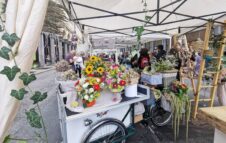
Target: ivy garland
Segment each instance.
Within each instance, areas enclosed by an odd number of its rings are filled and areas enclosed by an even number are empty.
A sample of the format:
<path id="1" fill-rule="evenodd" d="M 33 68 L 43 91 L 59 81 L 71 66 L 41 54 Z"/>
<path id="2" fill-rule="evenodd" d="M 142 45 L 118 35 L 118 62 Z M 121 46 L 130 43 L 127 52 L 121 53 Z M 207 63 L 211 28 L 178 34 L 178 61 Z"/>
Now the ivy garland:
<path id="1" fill-rule="evenodd" d="M 0 49 L 0 58 L 2 58 L 6 60 L 13 60 L 14 62 L 14 66 L 10 67 L 9 66 L 5 66 L 3 70 L 0 71 L 0 74 L 5 75 L 8 79 L 9 81 L 13 82 L 14 78 L 15 80 L 16 75 L 19 75 L 19 79 L 23 82 L 24 87 L 18 90 L 12 89 L 10 95 L 18 100 L 23 100 L 26 94 L 30 94 L 31 96 L 30 100 L 32 100 L 34 105 L 34 107 L 30 109 L 25 112 L 27 119 L 31 127 L 38 128 L 38 129 L 43 128 L 45 133 L 45 139 L 42 139 L 41 135 L 39 133 L 38 136 L 39 138 L 48 143 L 48 138 L 46 128 L 44 123 L 42 114 L 40 108 L 39 103 L 47 98 L 47 92 L 43 93 L 39 91 L 33 91 L 29 86 L 30 83 L 36 80 L 36 76 L 33 74 L 22 72 L 16 61 L 15 56 L 16 58 L 17 54 L 18 46 L 15 52 L 12 51 L 12 47 L 18 42 L 20 41 L 20 38 L 15 34 L 17 33 L 9 33 L 5 32 L 1 38 L 3 40 L 7 42 L 8 46 L 5 46 Z M 1 32 L 5 31 L 4 20 L 3 22 L 2 16 L 5 12 L 6 6 L 6 2 L 1 2 L 0 5 L 1 8 L 0 17 L 1 22 L 0 29 Z M 13 140 L 18 141 L 21 143 L 25 143 L 29 140 L 27 139 L 17 139 L 13 138 L 9 135 L 5 138 L 3 143 L 8 143 Z"/>

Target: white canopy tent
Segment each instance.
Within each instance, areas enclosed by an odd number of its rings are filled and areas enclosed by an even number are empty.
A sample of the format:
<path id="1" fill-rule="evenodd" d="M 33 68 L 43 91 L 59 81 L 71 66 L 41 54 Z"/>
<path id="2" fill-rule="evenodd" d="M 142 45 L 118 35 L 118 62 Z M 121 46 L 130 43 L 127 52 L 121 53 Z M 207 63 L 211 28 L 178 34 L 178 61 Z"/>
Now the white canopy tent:
<path id="1" fill-rule="evenodd" d="M 172 34 L 176 34 L 180 31 L 188 31 L 202 27 L 209 19 L 213 19 L 216 23 L 220 24 L 223 20 L 226 13 L 226 7 L 225 9 L 226 1 L 224 0 L 146 0 L 147 4 L 146 12 L 142 9 L 144 9 L 143 3 L 140 2 L 143 0 L 63 0 L 69 3 L 66 4 L 74 18 L 72 20 L 77 23 L 83 28 L 90 34 L 103 34 L 116 33 L 121 35 L 134 36 L 134 33 L 132 32 L 132 28 L 138 26 L 145 25 L 145 30 L 142 35 L 148 35 L 153 33 Z M 150 17 L 152 17 L 151 20 L 145 20 L 145 14 Z"/>

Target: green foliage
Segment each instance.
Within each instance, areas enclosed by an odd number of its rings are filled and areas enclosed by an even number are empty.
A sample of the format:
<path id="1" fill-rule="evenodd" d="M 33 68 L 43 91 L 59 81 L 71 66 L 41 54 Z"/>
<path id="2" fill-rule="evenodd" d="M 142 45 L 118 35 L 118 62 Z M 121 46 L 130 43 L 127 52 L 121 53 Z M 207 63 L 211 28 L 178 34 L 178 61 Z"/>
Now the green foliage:
<path id="1" fill-rule="evenodd" d="M 28 85 L 33 81 L 36 80 L 36 76 L 33 74 L 30 75 L 26 73 L 22 73 L 22 75 L 18 77 L 23 81 L 23 84 L 27 86 Z"/>
<path id="2" fill-rule="evenodd" d="M 137 41 L 140 41 L 142 34 L 144 30 L 144 26 L 137 26 L 139 27 L 134 27 L 134 29 L 132 30 L 136 31 Z"/>
<path id="3" fill-rule="evenodd" d="M 6 4 L 7 0 L 2 0 L 0 3 L 0 14 L 1 14 L 5 13 L 6 9 Z"/>
<path id="4" fill-rule="evenodd" d="M 20 140 L 20 141 L 17 142 L 19 143 L 27 143 L 27 141 Z"/>
<path id="5" fill-rule="evenodd" d="M 145 16 L 145 20 L 148 21 L 150 21 L 152 17 L 150 16 Z"/>
<path id="6" fill-rule="evenodd" d="M 5 40 L 10 46 L 14 46 L 15 43 L 19 40 L 21 39 L 18 37 L 17 36 L 15 33 L 10 34 L 6 33 L 4 33 L 2 37 L 2 40 Z"/>
<path id="7" fill-rule="evenodd" d="M 4 33 L 1 38 L 3 40 L 7 42 L 9 46 L 10 47 L 1 47 L 0 50 L 0 58 L 7 59 L 5 60 L 10 60 L 10 51 L 12 54 L 12 58 L 14 62 L 14 66 L 13 67 L 5 66 L 3 70 L 0 73 L 1 74 L 5 75 L 8 79 L 9 81 L 13 81 L 18 73 L 20 73 L 19 79 L 21 79 L 22 80 L 24 85 L 28 87 L 31 91 L 32 94 L 32 90 L 28 86 L 32 81 L 36 80 L 35 74 L 21 73 L 21 69 L 18 66 L 15 59 L 18 48 L 18 46 L 14 48 L 16 48 L 15 54 L 14 52 L 13 54 L 11 49 L 15 44 L 16 42 L 20 40 L 20 38 L 14 33 L 10 34 L 8 33 Z M 42 126 L 43 126 L 45 134 L 46 140 L 44 141 L 48 143 L 48 138 L 46 129 L 44 124 L 42 115 L 38 103 L 43 100 L 47 98 L 47 93 L 41 94 L 41 92 L 37 91 L 36 91 L 34 95 L 31 98 L 37 106 L 38 108 L 38 114 L 35 110 L 35 108 L 33 108 L 26 112 L 27 119 L 30 125 L 35 128 L 42 128 Z M 22 88 L 18 90 L 12 89 L 10 95 L 18 100 L 20 100 L 24 99 L 25 94 L 29 93 L 24 89 L 26 88 Z M 1 23 L 0 28 L 0 32 L 4 31 L 4 21 L 1 16 L 5 13 L 6 5 L 8 0 L 4 0 L 0 2 L 0 17 Z M 27 139 L 14 139 L 10 137 L 10 135 L 9 135 L 7 136 L 6 136 L 3 142 L 4 143 L 8 143 L 15 140 L 16 142 L 21 143 L 27 143 Z"/>
<path id="8" fill-rule="evenodd" d="M 11 53 L 11 49 L 8 48 L 4 46 L 4 48 L 3 46 L 0 50 L 0 57 L 5 58 L 3 59 L 9 60 L 10 59 L 9 54 L 10 51 Z"/>
<path id="9" fill-rule="evenodd" d="M 25 97 L 23 96 L 28 93 L 24 88 L 19 89 L 18 91 L 16 90 L 12 90 L 11 92 L 11 96 L 15 97 L 16 99 L 21 100 Z"/>
<path id="10" fill-rule="evenodd" d="M 3 142 L 4 143 L 10 143 L 11 139 L 10 140 L 10 135 L 6 136 Z"/>
<path id="11" fill-rule="evenodd" d="M 41 120 L 41 116 L 38 116 L 40 115 L 36 112 L 34 108 L 30 109 L 30 110 L 26 112 L 26 115 L 30 125 L 35 128 L 42 128 Z"/>
<path id="12" fill-rule="evenodd" d="M 42 101 L 47 98 L 47 92 L 46 92 L 42 94 L 42 93 L 38 91 L 37 90 L 31 98 L 32 101 L 33 99 L 34 103 L 35 104 Z"/>
<path id="13" fill-rule="evenodd" d="M 174 132 L 174 138 L 176 142 L 178 135 L 179 137 L 179 128 L 181 120 L 182 120 L 183 114 L 184 112 L 185 116 L 184 116 L 186 119 L 186 141 L 188 138 L 188 125 L 190 118 L 191 105 L 190 100 L 188 96 L 188 95 L 179 96 L 177 95 L 173 92 L 169 92 L 168 95 L 169 95 L 171 100 L 170 101 L 172 110 L 173 118 L 172 120 Z M 180 90 L 179 92 L 181 92 Z"/>
<path id="14" fill-rule="evenodd" d="M 6 75 L 9 80 L 12 81 L 13 81 L 17 73 L 21 71 L 20 70 L 17 66 L 14 66 L 11 68 L 7 66 L 3 67 L 5 68 L 0 72 L 0 74 L 2 74 Z"/>
<path id="15" fill-rule="evenodd" d="M 4 29 L 0 24 L 0 32 L 4 31 Z"/>

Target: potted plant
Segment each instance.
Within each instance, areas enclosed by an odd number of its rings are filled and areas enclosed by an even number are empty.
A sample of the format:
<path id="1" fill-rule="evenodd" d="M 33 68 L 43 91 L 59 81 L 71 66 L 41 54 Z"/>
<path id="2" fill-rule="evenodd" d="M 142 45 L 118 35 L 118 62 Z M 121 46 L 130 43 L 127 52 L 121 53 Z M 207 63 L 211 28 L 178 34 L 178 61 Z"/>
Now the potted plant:
<path id="1" fill-rule="evenodd" d="M 126 80 L 127 84 L 125 88 L 125 96 L 128 97 L 136 97 L 137 95 L 137 86 L 140 76 L 139 74 L 132 69 L 128 69 L 130 70 L 126 71 Z"/>

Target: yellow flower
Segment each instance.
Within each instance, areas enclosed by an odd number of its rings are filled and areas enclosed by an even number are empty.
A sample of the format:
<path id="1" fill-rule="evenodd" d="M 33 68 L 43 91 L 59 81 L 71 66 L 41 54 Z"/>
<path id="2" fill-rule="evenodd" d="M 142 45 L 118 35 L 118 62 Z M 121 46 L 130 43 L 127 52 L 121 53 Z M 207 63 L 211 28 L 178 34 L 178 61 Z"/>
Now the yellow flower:
<path id="1" fill-rule="evenodd" d="M 99 74 L 103 74 L 104 70 L 104 68 L 103 67 L 99 67 L 98 66 L 97 71 Z"/>
<path id="2" fill-rule="evenodd" d="M 101 96 L 100 95 L 100 92 L 96 92 L 94 95 L 97 97 Z"/>
<path id="3" fill-rule="evenodd" d="M 94 56 L 91 56 L 90 59 L 90 61 L 95 62 L 98 60 L 98 57 Z"/>
<path id="4" fill-rule="evenodd" d="M 102 62 L 101 58 L 99 57 L 97 57 L 97 60 L 101 62 Z"/>
<path id="5" fill-rule="evenodd" d="M 87 66 L 85 70 L 86 72 L 86 74 L 91 74 L 93 71 L 93 66 L 89 65 L 90 66 Z"/>
<path id="6" fill-rule="evenodd" d="M 91 77 L 90 79 L 89 77 L 89 84 L 92 85 L 96 84 L 96 79 Z"/>

